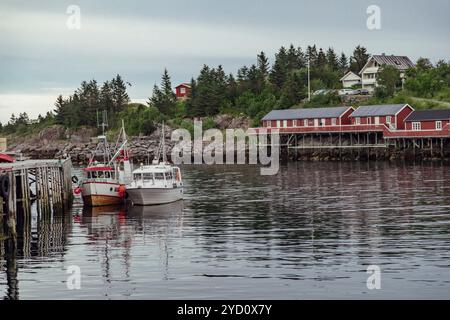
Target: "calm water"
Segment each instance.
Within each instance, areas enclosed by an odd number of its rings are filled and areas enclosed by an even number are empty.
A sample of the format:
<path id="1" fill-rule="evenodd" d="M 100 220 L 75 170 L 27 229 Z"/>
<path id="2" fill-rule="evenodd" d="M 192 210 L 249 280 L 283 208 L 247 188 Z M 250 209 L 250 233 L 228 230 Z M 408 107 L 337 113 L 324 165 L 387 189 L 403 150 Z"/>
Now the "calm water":
<path id="1" fill-rule="evenodd" d="M 364 298 L 427 298 L 450 299 L 450 167 L 436 164 L 418 166 L 383 163 L 291 163 L 281 169 L 277 176 L 259 176 L 259 168 L 246 166 L 184 167 L 185 201 L 156 207 L 83 209 L 79 198 L 69 214 L 38 218 L 35 211 L 29 225 L 24 227 L 17 254 L 11 254 L 2 242 L 0 248 L 0 296 L 7 298 L 34 299 L 40 298 L 49 299 L 95 298 L 106 299 L 159 299 L 222 299 L 241 298 L 245 299 Z M 368 265 L 378 265 L 381 269 L 381 290 L 368 290 L 366 285 Z M 67 290 L 67 267 L 77 264 L 81 269 L 81 290 Z"/>

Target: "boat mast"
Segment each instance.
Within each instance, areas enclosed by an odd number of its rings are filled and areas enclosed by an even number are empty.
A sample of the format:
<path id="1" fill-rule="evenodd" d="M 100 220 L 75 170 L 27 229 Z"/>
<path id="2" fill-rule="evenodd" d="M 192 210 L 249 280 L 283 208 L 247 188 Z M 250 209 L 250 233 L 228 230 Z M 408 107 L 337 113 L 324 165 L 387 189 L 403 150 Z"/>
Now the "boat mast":
<path id="1" fill-rule="evenodd" d="M 166 159 L 165 146 L 165 142 L 164 125 L 164 120 L 162 123 L 162 138 L 161 136 L 162 142 L 162 147 L 163 161 L 164 165 L 166 163 Z"/>

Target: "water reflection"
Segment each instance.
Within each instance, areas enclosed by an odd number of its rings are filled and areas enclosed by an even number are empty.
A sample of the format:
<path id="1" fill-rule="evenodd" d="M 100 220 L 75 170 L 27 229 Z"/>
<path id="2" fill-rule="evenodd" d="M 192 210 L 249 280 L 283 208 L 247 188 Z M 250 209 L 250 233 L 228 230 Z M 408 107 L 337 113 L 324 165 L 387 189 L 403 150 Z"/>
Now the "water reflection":
<path id="1" fill-rule="evenodd" d="M 7 241 L 0 241 L 0 290 L 7 299 L 28 298 L 260 298 L 331 298 L 356 297 L 417 298 L 422 294 L 435 298 L 447 298 L 450 287 L 450 206 L 449 167 L 441 164 L 414 165 L 387 163 L 298 163 L 284 165 L 277 176 L 260 176 L 258 168 L 250 166 L 193 166 L 185 168 L 185 201 L 160 206 L 83 208 L 79 198 L 70 213 L 38 213 L 34 208 L 30 218 L 19 214 L 17 246 L 12 248 Z M 383 272 L 383 291 L 369 293 L 365 285 L 367 265 L 379 264 Z M 65 267 L 74 264 L 80 266 L 83 271 L 82 291 L 68 291 L 64 284 L 66 280 Z"/>

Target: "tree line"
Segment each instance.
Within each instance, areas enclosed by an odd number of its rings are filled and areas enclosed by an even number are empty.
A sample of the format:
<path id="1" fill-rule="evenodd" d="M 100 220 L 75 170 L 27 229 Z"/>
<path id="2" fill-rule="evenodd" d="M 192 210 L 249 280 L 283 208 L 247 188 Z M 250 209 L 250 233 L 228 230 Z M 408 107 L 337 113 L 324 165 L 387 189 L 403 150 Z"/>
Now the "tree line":
<path id="1" fill-rule="evenodd" d="M 358 45 L 351 56 L 336 53 L 333 48 L 323 49 L 315 45 L 304 48 L 291 46 L 280 47 L 273 59 L 272 64 L 264 51 L 257 54 L 254 64 L 240 67 L 235 74 L 225 72 L 222 66 L 212 67 L 204 65 L 196 78 L 190 80 L 190 93 L 186 100 L 176 100 L 168 70 L 164 69 L 160 84 L 153 87 L 153 91 L 146 105 L 131 102 L 126 88 L 131 85 L 124 81 L 120 75 L 99 85 L 96 80 L 83 81 L 73 94 L 66 98 L 61 95 L 56 99 L 54 111 L 41 116 L 36 120 L 30 120 L 26 112 L 12 117 L 5 126 L 0 125 L 0 132 L 6 134 L 26 132 L 30 127 L 43 127 L 53 124 L 59 124 L 69 128 L 78 128 L 82 126 L 97 126 L 98 112 L 107 111 L 109 128 L 117 128 L 120 124 L 119 120 L 124 119 L 127 131 L 131 134 L 150 134 L 155 128 L 155 123 L 165 119 L 176 125 L 186 125 L 185 118 L 202 117 L 212 117 L 221 113 L 249 116 L 256 125 L 265 114 L 273 109 L 290 108 L 297 105 L 305 107 L 333 106 L 343 103 L 336 93 L 313 96 L 309 102 L 305 100 L 308 96 L 308 65 L 310 71 L 311 91 L 322 89 L 341 89 L 340 78 L 348 71 L 359 72 L 367 62 L 370 56 L 365 47 Z M 400 89 L 413 96 L 450 101 L 450 63 L 440 61 L 433 65 L 428 59 L 420 58 L 414 68 L 407 70 L 405 82 L 401 84 L 399 72 L 396 68 L 389 66 L 382 67 L 378 75 L 378 83 L 372 103 L 390 103 Z"/>

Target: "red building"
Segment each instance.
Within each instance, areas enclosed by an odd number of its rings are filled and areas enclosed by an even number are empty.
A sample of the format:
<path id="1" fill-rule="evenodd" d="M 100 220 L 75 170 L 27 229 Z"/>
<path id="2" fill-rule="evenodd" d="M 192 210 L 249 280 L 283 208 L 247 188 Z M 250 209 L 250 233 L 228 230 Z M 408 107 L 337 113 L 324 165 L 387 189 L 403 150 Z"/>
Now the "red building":
<path id="1" fill-rule="evenodd" d="M 175 87 L 176 93 L 176 97 L 179 99 L 185 99 L 190 92 L 191 87 L 190 84 L 186 83 L 183 83 Z"/>
<path id="2" fill-rule="evenodd" d="M 387 125 L 390 129 L 399 130 L 403 130 L 405 127 L 405 119 L 415 110 L 407 104 L 396 104 L 394 105 L 381 105 L 361 106 L 352 113 L 350 117 L 352 125 Z"/>
<path id="3" fill-rule="evenodd" d="M 291 109 L 277 110 L 273 110 L 262 119 L 262 123 L 263 127 L 272 128 L 291 128 L 324 127 L 330 127 L 350 124 L 350 114 L 355 110 L 351 107 L 330 107 L 328 108 Z"/>
<path id="4" fill-rule="evenodd" d="M 415 111 L 408 116 L 405 120 L 405 129 L 408 130 L 418 131 L 427 130 L 441 130 L 450 123 L 450 109 L 446 109 L 442 110 L 431 110 Z"/>

